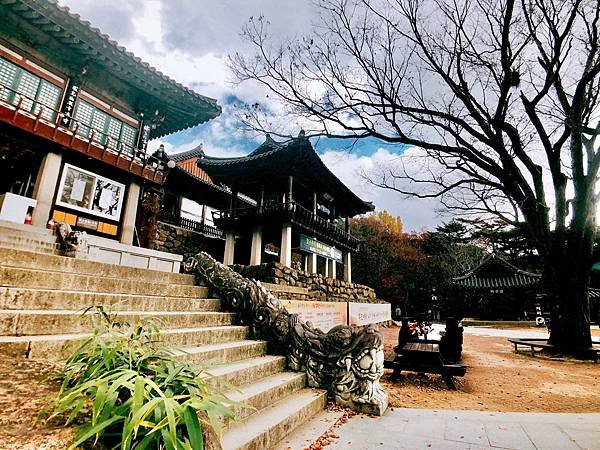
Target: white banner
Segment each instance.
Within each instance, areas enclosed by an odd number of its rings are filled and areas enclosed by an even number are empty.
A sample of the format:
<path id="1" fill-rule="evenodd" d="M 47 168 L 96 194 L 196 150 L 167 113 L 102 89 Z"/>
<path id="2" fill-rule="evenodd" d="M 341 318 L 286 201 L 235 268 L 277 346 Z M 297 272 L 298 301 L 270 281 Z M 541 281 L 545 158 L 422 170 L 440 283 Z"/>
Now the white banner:
<path id="1" fill-rule="evenodd" d="M 348 320 L 347 309 L 347 302 L 328 302 L 308 301 L 280 300 L 288 312 L 298 314 L 300 318 L 306 322 L 310 321 L 314 327 L 320 329 L 325 333 L 335 326 L 340 325 L 346 325 Z"/>
<path id="2" fill-rule="evenodd" d="M 359 303 L 350 302 L 348 305 L 349 325 L 366 325 L 391 320 L 391 304 L 381 304 Z"/>

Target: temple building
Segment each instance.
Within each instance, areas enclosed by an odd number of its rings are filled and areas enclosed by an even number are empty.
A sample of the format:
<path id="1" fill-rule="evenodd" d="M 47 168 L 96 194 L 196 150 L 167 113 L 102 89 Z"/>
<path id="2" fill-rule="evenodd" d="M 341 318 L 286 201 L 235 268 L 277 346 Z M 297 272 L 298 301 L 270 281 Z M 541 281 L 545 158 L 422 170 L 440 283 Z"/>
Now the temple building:
<path id="1" fill-rule="evenodd" d="M 163 145 L 149 149 L 148 142 L 216 118 L 222 110 L 215 100 L 191 91 L 144 62 L 54 0 L 14 0 L 0 8 L 0 200 L 0 222 L 27 225 L 24 233 L 51 228 L 54 222 L 67 222 L 74 230 L 85 231 L 93 249 L 85 257 L 106 262 L 179 271 L 181 259 L 203 250 L 228 264 L 258 265 L 276 261 L 287 267 L 351 281 L 351 253 L 358 249 L 358 241 L 348 233 L 348 218 L 374 210 L 372 205 L 360 199 L 327 169 L 304 134 L 282 144 L 269 138 L 247 157 L 219 159 L 205 155 L 201 146 L 168 156 Z"/>
<path id="2" fill-rule="evenodd" d="M 107 239 L 125 245 L 137 243 L 136 220 L 141 200 L 147 192 L 161 192 L 170 172 L 171 184 L 185 184 L 190 196 L 206 194 L 205 183 L 169 159 L 164 151 L 148 152 L 148 141 L 200 124 L 218 116 L 221 110 L 215 100 L 201 95 L 176 82 L 133 55 L 76 15 L 53 1 L 17 1 L 2 4 L 0 11 L 0 158 L 0 220 L 29 224 L 43 229 L 52 221 L 68 222 L 74 229 L 84 230 L 95 239 Z M 209 189 L 218 206 L 230 193 Z"/>
<path id="3" fill-rule="evenodd" d="M 373 211 L 373 205 L 360 199 L 333 174 L 320 159 L 308 139 L 303 132 L 296 138 L 284 143 L 275 142 L 269 135 L 263 144 L 247 156 L 232 158 L 216 158 L 201 154 L 196 163 L 215 182 L 230 186 L 232 193 L 230 207 L 213 212 L 214 224 L 226 232 L 226 240 L 223 260 L 225 264 L 239 263 L 253 266 L 274 259 L 284 266 L 351 281 L 351 253 L 357 250 L 359 242 L 348 231 L 348 218 Z M 255 201 L 254 205 L 240 204 L 239 193 Z"/>

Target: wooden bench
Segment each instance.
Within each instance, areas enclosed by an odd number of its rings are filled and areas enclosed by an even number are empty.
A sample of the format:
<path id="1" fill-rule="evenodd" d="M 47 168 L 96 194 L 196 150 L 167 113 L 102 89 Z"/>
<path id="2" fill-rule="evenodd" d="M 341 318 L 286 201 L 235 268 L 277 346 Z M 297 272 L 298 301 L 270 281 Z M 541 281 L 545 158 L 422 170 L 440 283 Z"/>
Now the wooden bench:
<path id="1" fill-rule="evenodd" d="M 534 356 L 536 347 L 540 351 L 546 349 L 551 349 L 555 346 L 548 344 L 548 340 L 543 338 L 539 339 L 537 338 L 529 339 L 525 339 L 509 338 L 508 341 L 512 343 L 514 347 L 515 352 L 518 352 L 518 346 L 530 347 L 531 354 Z"/>
<path id="2" fill-rule="evenodd" d="M 540 349 L 537 351 L 548 350 L 556 349 L 554 345 L 548 343 L 548 339 L 544 338 L 509 338 L 508 341 L 514 345 L 515 352 L 518 352 L 518 347 L 520 346 L 529 347 L 531 352 L 531 356 L 535 356 L 536 349 Z M 600 349 L 593 347 L 589 349 L 588 348 L 591 359 L 597 360 L 600 353 Z M 598 342 L 593 342 L 593 345 L 600 345 Z"/>
<path id="3" fill-rule="evenodd" d="M 419 341 L 409 341 L 400 348 L 396 347 L 395 352 L 395 356 L 384 361 L 384 368 L 393 369 L 392 379 L 396 379 L 400 375 L 402 371 L 410 371 L 420 373 L 432 373 L 441 375 L 449 389 L 457 389 L 453 379 L 454 376 L 464 376 L 468 367 L 461 364 L 448 364 L 443 361 L 439 351 L 439 341 L 425 340 Z"/>

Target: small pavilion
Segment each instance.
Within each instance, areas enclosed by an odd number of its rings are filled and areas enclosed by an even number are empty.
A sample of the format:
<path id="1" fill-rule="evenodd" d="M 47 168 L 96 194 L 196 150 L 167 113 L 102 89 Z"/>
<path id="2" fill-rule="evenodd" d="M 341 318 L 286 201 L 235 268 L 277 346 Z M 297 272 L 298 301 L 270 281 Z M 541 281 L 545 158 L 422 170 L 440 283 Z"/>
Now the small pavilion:
<path id="1" fill-rule="evenodd" d="M 247 156 L 231 158 L 219 158 L 202 155 L 196 164 L 216 182 L 229 186 L 232 192 L 230 208 L 213 213 L 215 225 L 225 230 L 226 236 L 224 263 L 229 265 L 234 263 L 258 265 L 267 259 L 277 257 L 282 265 L 301 269 L 311 273 L 320 273 L 333 278 L 341 278 L 341 273 L 346 281 L 351 281 L 351 253 L 358 249 L 359 241 L 348 232 L 348 218 L 374 210 L 372 203 L 363 201 L 338 179 L 323 163 L 302 131 L 298 137 L 286 142 L 277 142 L 267 135 L 265 142 Z M 238 205 L 239 194 L 254 200 L 256 205 Z M 243 247 L 250 247 L 249 255 Z M 247 240 L 249 245 L 243 245 Z"/>
<path id="2" fill-rule="evenodd" d="M 463 288 L 496 291 L 501 291 L 505 289 L 535 286 L 541 281 L 541 275 L 536 273 L 526 271 L 518 268 L 507 261 L 495 253 L 491 253 L 490 255 L 486 256 L 476 268 L 461 276 L 453 278 L 453 284 Z"/>
<path id="3" fill-rule="evenodd" d="M 476 294 L 482 304 L 481 314 L 490 318 L 513 319 L 522 315 L 523 311 L 528 311 L 536 300 L 537 288 L 541 281 L 541 275 L 520 269 L 507 261 L 497 254 L 493 253 L 486 256 L 477 267 L 467 273 L 452 280 L 453 285 L 462 290 Z"/>

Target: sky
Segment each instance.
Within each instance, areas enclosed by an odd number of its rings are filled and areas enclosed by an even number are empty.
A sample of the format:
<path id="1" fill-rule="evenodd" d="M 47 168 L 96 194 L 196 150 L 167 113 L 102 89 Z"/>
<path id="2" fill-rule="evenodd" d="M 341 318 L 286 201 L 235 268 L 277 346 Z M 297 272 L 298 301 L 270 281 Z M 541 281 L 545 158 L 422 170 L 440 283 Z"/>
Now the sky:
<path id="1" fill-rule="evenodd" d="M 236 117 L 236 105 L 259 102 L 268 106 L 269 98 L 265 90 L 249 82 L 236 85 L 226 63 L 227 54 L 250 52 L 249 46 L 240 36 L 241 29 L 251 17 L 264 16 L 269 21 L 274 38 L 294 38 L 305 32 L 316 19 L 316 12 L 311 0 L 60 0 L 60 4 L 66 6 L 126 48 L 164 73 L 201 94 L 217 99 L 223 111 L 219 117 L 199 126 L 172 135 L 150 143 L 150 150 L 163 143 L 168 152 L 184 151 L 202 143 L 205 152 L 212 156 L 241 156 L 253 150 L 264 140 L 263 136 L 252 135 L 242 131 Z M 435 200 L 407 199 L 392 191 L 377 188 L 367 183 L 362 175 L 373 171 L 380 165 L 393 164 L 405 150 L 402 146 L 387 145 L 373 139 L 359 142 L 350 149 L 346 141 L 321 138 L 312 143 L 329 169 L 361 198 L 374 203 L 378 211 L 385 210 L 402 218 L 405 231 L 420 231 L 433 228 L 449 218 L 440 213 L 440 204 Z M 293 129 L 294 124 L 286 124 Z"/>

